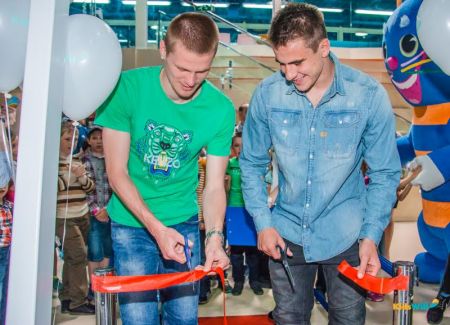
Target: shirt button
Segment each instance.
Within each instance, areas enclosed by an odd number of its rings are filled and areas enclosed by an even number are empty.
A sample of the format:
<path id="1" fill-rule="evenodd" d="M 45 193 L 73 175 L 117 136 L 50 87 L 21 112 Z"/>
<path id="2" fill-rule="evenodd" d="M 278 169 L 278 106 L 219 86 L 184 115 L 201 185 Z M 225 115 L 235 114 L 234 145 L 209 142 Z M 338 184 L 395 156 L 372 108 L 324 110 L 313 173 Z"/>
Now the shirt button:
<path id="1" fill-rule="evenodd" d="M 309 157 L 309 159 L 313 159 L 313 154 L 310 154 Z"/>
<path id="2" fill-rule="evenodd" d="M 306 223 L 305 225 L 304 223 L 303 228 L 306 229 L 307 227 Z"/>
<path id="3" fill-rule="evenodd" d="M 312 126 L 310 130 L 312 131 L 310 132 L 315 132 L 315 128 L 313 127 Z"/>
<path id="4" fill-rule="evenodd" d="M 305 206 L 306 208 L 310 208 L 308 207 L 310 206 L 308 202 Z"/>
<path id="5" fill-rule="evenodd" d="M 343 124 L 343 121 L 341 120 L 339 120 L 339 124 Z"/>
<path id="6" fill-rule="evenodd" d="M 309 185 L 311 185 L 311 181 L 309 179 L 307 183 Z"/>

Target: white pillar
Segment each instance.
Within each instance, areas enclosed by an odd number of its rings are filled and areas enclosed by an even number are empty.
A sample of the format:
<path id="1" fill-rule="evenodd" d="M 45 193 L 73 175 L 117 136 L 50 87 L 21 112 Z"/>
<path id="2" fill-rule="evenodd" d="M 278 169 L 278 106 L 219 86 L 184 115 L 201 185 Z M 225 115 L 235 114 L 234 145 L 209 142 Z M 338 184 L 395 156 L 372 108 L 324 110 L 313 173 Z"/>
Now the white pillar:
<path id="1" fill-rule="evenodd" d="M 136 0 L 135 15 L 136 19 L 135 28 L 135 48 L 147 48 L 148 32 L 148 11 L 147 0 Z"/>
<path id="2" fill-rule="evenodd" d="M 8 297 L 7 324 L 16 325 L 51 325 L 53 258 L 54 248 L 57 178 L 60 127 L 64 78 L 63 66 L 67 18 L 69 10 L 69 0 L 33 0 L 31 2 L 23 94 L 22 111 L 20 124 L 18 165 L 15 198 L 15 203 Z"/>

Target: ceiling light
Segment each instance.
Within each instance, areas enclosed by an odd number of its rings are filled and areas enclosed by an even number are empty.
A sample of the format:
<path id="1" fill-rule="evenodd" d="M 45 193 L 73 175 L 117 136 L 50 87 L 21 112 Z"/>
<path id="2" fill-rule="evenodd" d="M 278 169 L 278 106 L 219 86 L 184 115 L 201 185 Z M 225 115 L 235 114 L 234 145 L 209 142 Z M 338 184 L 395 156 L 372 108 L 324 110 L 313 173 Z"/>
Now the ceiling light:
<path id="1" fill-rule="evenodd" d="M 73 3 L 84 3 L 101 4 L 109 4 L 110 2 L 110 0 L 72 0 Z"/>
<path id="2" fill-rule="evenodd" d="M 243 6 L 244 8 L 255 9 L 271 9 L 273 8 L 272 4 L 264 4 L 248 3 L 244 3 Z"/>
<path id="3" fill-rule="evenodd" d="M 344 10 L 340 8 L 318 8 L 321 12 L 334 13 L 342 13 Z"/>
<path id="4" fill-rule="evenodd" d="M 171 2 L 169 1 L 147 1 L 147 5 L 150 6 L 150 5 L 159 6 L 170 6 L 171 4 Z M 122 0 L 122 4 L 127 5 L 136 5 L 136 0 Z"/>
<path id="5" fill-rule="evenodd" d="M 195 6 L 211 6 L 217 8 L 228 8 L 230 4 L 228 3 L 218 3 L 200 2 L 193 2 L 191 3 Z M 192 4 L 183 2 L 182 5 L 183 6 L 192 6 L 190 5 Z"/>
<path id="6" fill-rule="evenodd" d="M 387 16 L 391 16 L 393 12 L 394 11 L 386 11 L 370 10 L 360 9 L 356 9 L 355 12 L 357 14 L 375 15 Z"/>
<path id="7" fill-rule="evenodd" d="M 273 8 L 273 4 L 272 2 L 268 2 L 267 4 L 245 3 L 243 5 L 244 8 L 259 9 L 271 9 Z M 318 8 L 320 11 L 330 13 L 342 13 L 344 10 L 340 8 Z M 284 8 L 285 6 L 286 5 L 281 5 L 281 8 Z"/>
<path id="8" fill-rule="evenodd" d="M 362 37 L 364 37 L 368 35 L 368 33 L 362 32 L 357 32 L 356 31 L 355 36 Z"/>

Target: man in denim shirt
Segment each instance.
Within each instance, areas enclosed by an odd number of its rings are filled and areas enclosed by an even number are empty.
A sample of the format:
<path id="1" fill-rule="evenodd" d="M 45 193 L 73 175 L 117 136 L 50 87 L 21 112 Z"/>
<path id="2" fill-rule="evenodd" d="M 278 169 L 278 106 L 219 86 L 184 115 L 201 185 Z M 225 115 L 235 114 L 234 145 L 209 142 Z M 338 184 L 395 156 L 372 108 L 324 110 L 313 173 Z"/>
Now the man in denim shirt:
<path id="1" fill-rule="evenodd" d="M 269 35 L 281 71 L 265 79 L 257 88 L 252 98 L 243 133 L 243 150 L 240 157 L 245 206 L 253 217 L 258 233 L 258 248 L 272 258 L 269 265 L 276 304 L 274 317 L 277 324 L 310 324 L 310 317 L 313 306 L 313 286 L 318 264 L 323 265 L 328 291 L 330 324 L 365 324 L 365 299 L 360 291 L 340 279 L 336 267 L 343 259 L 359 269 L 359 278 L 366 273 L 376 275 L 380 267 L 377 251 L 377 245 L 389 220 L 390 212 L 396 198 L 396 190 L 400 176 L 400 164 L 395 141 L 395 125 L 391 106 L 386 92 L 378 82 L 361 72 L 341 64 L 330 50 L 322 14 L 316 7 L 302 3 L 286 5 L 273 20 Z M 276 207 L 271 214 L 266 202 L 267 196 L 263 176 L 270 160 L 268 150 L 273 145 L 278 160 L 280 189 Z M 288 245 L 289 262 L 295 284 L 295 293 L 291 288 L 287 275 L 281 263 L 279 247 L 283 248 Z M 371 183 L 365 188 L 360 168 L 363 160 L 367 161 Z"/>

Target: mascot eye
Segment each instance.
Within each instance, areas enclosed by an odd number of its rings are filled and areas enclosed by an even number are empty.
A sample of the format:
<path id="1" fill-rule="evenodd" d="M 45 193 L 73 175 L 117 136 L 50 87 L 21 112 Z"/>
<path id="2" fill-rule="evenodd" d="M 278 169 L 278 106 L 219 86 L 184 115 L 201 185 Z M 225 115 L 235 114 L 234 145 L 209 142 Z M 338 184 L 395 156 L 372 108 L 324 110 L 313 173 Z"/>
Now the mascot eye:
<path id="1" fill-rule="evenodd" d="M 419 44 L 418 40 L 416 36 L 412 34 L 407 34 L 400 39 L 400 50 L 403 55 L 407 57 L 411 57 L 415 55 L 417 52 L 419 45 Z"/>
<path id="2" fill-rule="evenodd" d="M 387 56 L 387 47 L 385 43 L 384 42 L 382 48 L 383 52 L 383 56 L 386 60 Z"/>

